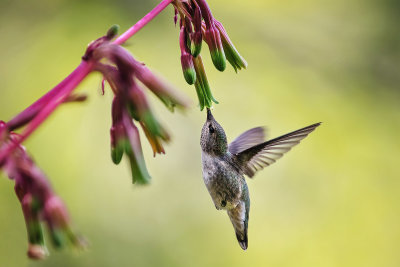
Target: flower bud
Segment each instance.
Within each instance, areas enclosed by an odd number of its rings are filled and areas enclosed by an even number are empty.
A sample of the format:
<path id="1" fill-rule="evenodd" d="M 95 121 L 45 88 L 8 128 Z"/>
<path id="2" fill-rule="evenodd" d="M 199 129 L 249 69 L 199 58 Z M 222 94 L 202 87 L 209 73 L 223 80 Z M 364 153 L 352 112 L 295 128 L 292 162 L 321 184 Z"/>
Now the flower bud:
<path id="1" fill-rule="evenodd" d="M 205 71 L 201 56 L 199 55 L 198 57 L 194 58 L 193 59 L 194 64 L 197 76 L 196 79 L 195 86 L 197 94 L 199 101 L 200 110 L 203 110 L 205 106 L 206 107 L 210 108 L 212 106 L 212 102 L 217 103 L 218 105 L 218 103 L 214 98 L 212 95 Z"/>
<path id="2" fill-rule="evenodd" d="M 151 177 L 148 172 L 145 163 L 141 146 L 139 134 L 137 127 L 133 124 L 132 120 L 127 113 L 123 113 L 123 121 L 124 127 L 129 145 L 130 146 L 125 146 L 125 152 L 129 157 L 133 182 L 133 183 L 146 184 L 150 182 Z"/>
<path id="3" fill-rule="evenodd" d="M 204 18 L 205 28 L 203 35 L 205 42 L 208 44 L 213 64 L 220 71 L 224 71 L 226 67 L 226 60 L 222 45 L 221 40 L 218 29 L 214 26 L 214 19 L 208 4 L 205 0 L 196 0 L 198 6 L 201 12 L 201 16 Z"/>
<path id="4" fill-rule="evenodd" d="M 232 65 L 236 72 L 237 72 L 238 68 L 240 71 L 242 68 L 246 69 L 247 67 L 247 63 L 245 60 L 239 53 L 231 41 L 223 26 L 219 21 L 215 20 L 214 19 L 214 24 L 218 29 L 220 34 L 223 47 L 226 57 L 226 58 L 231 65 Z"/>
<path id="5" fill-rule="evenodd" d="M 190 34 L 191 40 L 191 54 L 194 56 L 192 57 L 196 57 L 200 54 L 202 45 L 202 17 L 200 8 L 198 6 L 194 9 L 193 22 L 194 28 L 194 32 Z"/>
<path id="6" fill-rule="evenodd" d="M 184 76 L 185 79 L 188 84 L 191 85 L 196 81 L 196 75 L 195 70 L 193 64 L 192 55 L 187 53 L 182 53 L 181 58 L 181 63 Z"/>
<path id="7" fill-rule="evenodd" d="M 196 81 L 195 86 L 196 91 L 198 99 L 199 99 L 199 106 L 201 111 L 205 108 L 203 107 L 211 106 L 212 104 L 208 99 L 205 95 L 204 90 L 200 81 Z"/>
<path id="8" fill-rule="evenodd" d="M 191 46 L 191 53 L 193 57 L 197 57 L 200 54 L 202 46 L 202 33 L 201 31 L 199 32 L 193 32 L 191 35 L 191 41 L 192 39 Z"/>
<path id="9" fill-rule="evenodd" d="M 184 76 L 184 77 L 186 81 L 189 85 L 195 84 L 194 83 L 196 79 L 196 73 L 193 65 L 192 56 L 188 49 L 187 44 L 187 34 L 185 28 L 186 27 L 182 27 L 180 32 L 180 36 L 179 40 L 180 42 L 181 56 L 181 63 Z"/>
<path id="10" fill-rule="evenodd" d="M 109 40 L 113 40 L 112 39 L 117 36 L 119 29 L 119 25 L 115 24 L 111 26 L 109 30 L 108 30 L 106 34 L 106 38 Z"/>
<path id="11" fill-rule="evenodd" d="M 194 68 L 192 59 L 192 55 L 188 53 L 182 53 L 181 56 L 181 61 L 182 69 L 186 82 L 190 85 L 194 84 L 196 77 L 195 69 Z"/>
<path id="12" fill-rule="evenodd" d="M 29 258 L 36 259 L 43 259 L 48 256 L 48 251 L 44 244 L 44 240 L 43 233 L 39 218 L 39 204 L 37 199 L 34 199 L 31 193 L 25 193 L 23 189 L 18 185 L 16 185 L 15 189 L 20 199 L 23 212 L 26 224 L 27 231 L 29 244 L 27 253 Z"/>
<path id="13" fill-rule="evenodd" d="M 207 44 L 208 44 L 213 64 L 220 71 L 224 71 L 226 67 L 226 60 L 224 52 L 222 45 L 221 38 L 218 29 L 212 24 L 210 28 L 206 28 L 206 29 L 204 33 L 204 39 Z"/>
<path id="14" fill-rule="evenodd" d="M 147 170 L 144 160 L 139 135 L 137 128 L 133 123 L 125 102 L 123 102 L 121 98 L 116 96 L 113 101 L 112 108 L 112 126 L 110 131 L 111 135 L 111 152 L 113 163 L 118 164 L 121 160 L 124 152 L 126 153 L 129 159 L 131 170 L 133 183 L 147 184 L 151 178 Z M 132 113 L 137 111 L 133 110 Z"/>
<path id="15" fill-rule="evenodd" d="M 124 148 L 126 144 L 126 138 L 124 128 L 122 122 L 122 116 L 121 105 L 120 100 L 116 97 L 114 97 L 112 105 L 112 126 L 110 130 L 111 146 L 111 154 L 112 160 L 115 164 L 119 164 L 122 158 L 124 152 Z"/>
<path id="16" fill-rule="evenodd" d="M 91 59 L 93 55 L 93 52 L 104 44 L 107 43 L 114 38 L 117 34 L 119 27 L 118 25 L 114 25 L 107 31 L 106 35 L 99 38 L 95 40 L 90 43 L 89 44 L 86 50 L 84 55 L 82 56 L 82 60 L 87 61 Z"/>
<path id="17" fill-rule="evenodd" d="M 33 259 L 42 259 L 46 257 L 48 253 L 44 243 L 42 227 L 41 222 L 45 221 L 49 228 L 53 244 L 57 247 L 61 247 L 67 239 L 76 246 L 82 246 L 83 244 L 71 230 L 69 224 L 69 220 L 66 209 L 60 198 L 55 195 L 47 178 L 44 174 L 35 164 L 22 145 L 18 145 L 13 152 L 8 155 L 5 169 L 10 179 L 15 180 L 15 192 L 21 204 L 26 225 L 28 236 L 29 245 L 27 255 Z M 16 142 L 19 138 L 18 134 L 11 132 L 8 139 L 11 142 Z"/>
<path id="18" fill-rule="evenodd" d="M 149 131 L 154 135 L 159 137 L 165 141 L 169 141 L 169 136 L 168 134 L 155 117 L 150 107 L 146 97 L 142 89 L 135 84 L 134 83 L 129 92 L 131 112 L 135 120 L 143 122 L 146 126 Z"/>
<path id="19" fill-rule="evenodd" d="M 67 211 L 61 199 L 57 196 L 53 196 L 48 198 L 44 204 L 44 208 L 43 212 L 44 214 L 44 218 L 50 230 L 53 245 L 57 248 L 63 247 L 67 240 L 70 236 L 69 225 L 69 220 L 68 216 Z"/>
<path id="20" fill-rule="evenodd" d="M 111 146 L 111 157 L 114 164 L 118 165 L 120 162 L 123 156 L 124 149 L 123 149 L 125 145 L 125 137 L 123 133 L 123 130 L 122 125 L 118 124 L 117 125 L 113 125 L 110 130 Z"/>
<path id="21" fill-rule="evenodd" d="M 196 0 L 198 6 L 201 10 L 201 14 L 203 18 L 207 28 L 208 28 L 212 25 L 212 21 L 213 17 L 210 9 L 207 2 L 204 0 Z"/>

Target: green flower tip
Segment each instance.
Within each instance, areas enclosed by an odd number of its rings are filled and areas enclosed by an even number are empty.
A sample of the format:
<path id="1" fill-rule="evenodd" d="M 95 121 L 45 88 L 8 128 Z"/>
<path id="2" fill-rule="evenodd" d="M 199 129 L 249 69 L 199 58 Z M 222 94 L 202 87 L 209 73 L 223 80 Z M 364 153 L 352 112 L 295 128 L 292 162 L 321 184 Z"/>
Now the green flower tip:
<path id="1" fill-rule="evenodd" d="M 192 41 L 190 49 L 192 51 L 190 51 L 193 57 L 197 57 L 200 54 L 202 46 L 202 33 L 200 32 L 194 32 L 192 35 Z"/>
<path id="2" fill-rule="evenodd" d="M 68 226 L 62 226 L 58 227 L 55 227 L 50 229 L 51 233 L 51 239 L 53 244 L 56 249 L 60 249 L 64 247 L 64 246 L 68 244 L 73 246 L 79 249 L 83 249 L 87 247 L 87 242 L 83 237 L 79 236 L 78 236 L 73 232 L 71 230 Z"/>
<path id="3" fill-rule="evenodd" d="M 217 70 L 221 71 L 221 72 L 225 70 L 226 68 L 226 60 L 224 52 L 222 49 L 215 49 L 214 51 L 210 50 L 212 61 Z"/>
<path id="4" fill-rule="evenodd" d="M 183 71 L 184 77 L 186 81 L 189 85 L 193 85 L 195 83 L 196 79 L 196 73 L 194 68 L 187 68 L 189 69 L 184 69 Z"/>
<path id="5" fill-rule="evenodd" d="M 44 245 L 44 240 L 42 228 L 40 223 L 38 219 L 31 219 L 27 224 L 29 241 L 31 244 L 40 245 Z"/>
<path id="6" fill-rule="evenodd" d="M 149 131 L 152 135 L 157 136 L 164 140 L 164 141 L 168 141 L 169 140 L 169 136 L 168 134 L 156 119 L 150 110 L 149 109 L 146 113 L 145 111 L 141 117 L 141 120 L 146 126 Z"/>
<path id="7" fill-rule="evenodd" d="M 112 39 L 118 34 L 119 29 L 119 25 L 115 24 L 111 26 L 109 30 L 108 30 L 106 35 L 107 39 L 111 40 Z"/>
<path id="8" fill-rule="evenodd" d="M 135 130 L 134 136 L 131 136 L 131 138 L 127 138 L 120 141 L 119 145 L 124 151 L 129 158 L 130 168 L 131 166 L 132 183 L 145 184 L 149 184 L 151 177 L 148 172 L 146 166 L 140 146 L 140 142 L 138 138 L 139 138 L 137 130 Z M 131 142 L 136 140 L 135 144 Z"/>
<path id="9" fill-rule="evenodd" d="M 225 54 L 224 52 L 220 34 L 218 30 L 218 29 L 213 26 L 212 28 L 205 31 L 205 40 L 209 47 L 210 52 L 213 63 L 216 68 L 220 71 L 224 71 L 226 67 L 226 61 Z"/>
<path id="10" fill-rule="evenodd" d="M 190 85 L 194 84 L 196 80 L 196 72 L 193 63 L 192 55 L 187 53 L 183 53 L 181 56 L 181 63 L 182 69 L 186 82 Z"/>
<path id="11" fill-rule="evenodd" d="M 195 69 L 197 75 L 195 85 L 197 95 L 199 100 L 199 104 L 200 110 L 203 110 L 205 106 L 206 107 L 211 108 L 212 106 L 212 102 L 218 104 L 218 101 L 215 100 L 212 94 L 210 86 L 208 82 L 201 56 L 199 56 L 193 60 Z"/>
<path id="12" fill-rule="evenodd" d="M 117 145 L 116 146 L 111 148 L 111 155 L 113 163 L 117 165 L 121 162 L 125 148 L 124 149 L 126 141 L 121 141 L 123 140 L 119 141 Z"/>
<path id="13" fill-rule="evenodd" d="M 230 64 L 231 64 L 235 71 L 248 68 L 247 67 L 247 63 L 243 57 L 241 56 L 236 48 L 233 44 L 225 30 L 222 24 L 218 21 L 214 20 L 215 25 L 218 29 L 220 34 L 220 38 L 222 43 L 223 49 L 225 53 L 226 58 Z"/>
<path id="14" fill-rule="evenodd" d="M 111 145 L 111 157 L 114 164 L 118 165 L 121 161 L 123 154 L 126 149 L 126 147 L 130 147 L 129 141 L 127 139 L 123 129 L 122 125 L 111 126 L 113 127 L 110 129 Z"/>
<path id="15" fill-rule="evenodd" d="M 232 66 L 234 69 L 236 73 L 238 71 L 236 70 L 246 69 L 248 65 L 244 58 L 241 56 L 233 45 L 229 45 L 224 43 L 224 48 L 226 55 L 226 57 L 228 61 Z"/>
<path id="16" fill-rule="evenodd" d="M 150 183 L 151 179 L 151 177 L 146 168 L 144 161 L 142 162 L 132 154 L 131 154 L 129 158 L 130 158 L 130 162 L 132 178 L 132 183 L 134 184 L 145 185 Z"/>
<path id="17" fill-rule="evenodd" d="M 192 43 L 191 49 L 191 53 L 193 57 L 197 57 L 200 54 L 202 46 L 202 45 L 201 41 L 199 44 Z"/>
<path id="18" fill-rule="evenodd" d="M 55 228 L 51 230 L 51 240 L 53 245 L 56 249 L 60 249 L 60 248 L 64 247 L 64 246 L 66 242 L 66 238 L 63 230 Z"/>

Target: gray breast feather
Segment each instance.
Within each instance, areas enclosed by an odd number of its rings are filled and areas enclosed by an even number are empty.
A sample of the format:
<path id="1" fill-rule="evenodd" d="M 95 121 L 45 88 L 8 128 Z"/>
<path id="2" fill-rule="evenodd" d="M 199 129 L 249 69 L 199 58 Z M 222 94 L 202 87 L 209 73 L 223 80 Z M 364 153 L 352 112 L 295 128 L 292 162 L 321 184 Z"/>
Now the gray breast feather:
<path id="1" fill-rule="evenodd" d="M 239 202 L 241 195 L 242 188 L 242 184 L 244 177 L 240 174 L 227 161 L 222 158 L 212 156 L 204 152 L 202 153 L 203 169 L 203 178 L 206 186 L 210 194 L 217 209 L 231 209 L 237 206 Z"/>

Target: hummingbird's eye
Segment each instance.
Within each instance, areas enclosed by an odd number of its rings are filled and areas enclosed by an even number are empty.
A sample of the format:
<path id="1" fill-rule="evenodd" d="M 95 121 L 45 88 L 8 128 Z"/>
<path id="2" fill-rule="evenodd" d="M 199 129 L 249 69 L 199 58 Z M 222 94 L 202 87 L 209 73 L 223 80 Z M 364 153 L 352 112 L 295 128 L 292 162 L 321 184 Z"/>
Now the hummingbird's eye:
<path id="1" fill-rule="evenodd" d="M 211 124 L 209 127 L 209 131 L 210 133 L 214 133 L 215 131 L 215 130 Z"/>

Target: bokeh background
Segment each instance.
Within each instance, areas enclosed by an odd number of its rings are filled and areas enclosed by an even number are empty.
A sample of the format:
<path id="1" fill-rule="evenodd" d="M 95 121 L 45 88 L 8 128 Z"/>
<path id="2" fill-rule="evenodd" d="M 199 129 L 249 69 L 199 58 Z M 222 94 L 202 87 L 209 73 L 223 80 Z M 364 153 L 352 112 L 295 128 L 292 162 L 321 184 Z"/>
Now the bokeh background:
<path id="1" fill-rule="evenodd" d="M 78 253 L 71 249 L 56 251 L 50 248 L 51 256 L 44 262 L 32 262 L 25 257 L 27 242 L 23 216 L 11 182 L 1 173 L 0 189 L 0 266 L 262 266 L 400 266 L 400 174 L 399 169 L 400 133 L 400 3 L 394 0 L 353 0 L 349 1 L 299 0 L 286 1 L 268 0 L 220 0 L 210 2 L 214 14 L 224 25 L 239 50 L 249 63 L 248 69 L 236 74 L 229 65 L 223 74 L 213 68 L 207 50 L 203 50 L 207 72 L 215 96 L 221 103 L 215 106 L 214 115 L 224 127 L 230 140 L 246 129 L 261 125 L 268 126 L 270 138 L 322 120 L 323 125 L 277 163 L 259 173 L 249 184 L 252 203 L 249 230 L 249 250 L 243 253 L 238 244 L 228 217 L 215 209 L 202 180 L 199 141 L 200 131 L 206 115 L 197 109 L 194 88 L 185 84 L 181 71 L 177 37 L 178 31 L 173 24 L 173 11 L 170 7 L 130 41 L 127 46 L 135 56 L 174 84 L 193 99 L 194 105 L 186 114 L 171 114 L 152 96 L 152 106 L 173 136 L 166 155 L 153 158 L 148 144 L 143 140 L 144 151 L 153 180 L 149 187 L 132 186 L 127 161 L 115 167 L 110 160 L 109 139 L 111 93 L 100 94 L 100 76 L 94 73 L 80 85 L 79 91 L 88 93 L 90 97 L 86 103 L 65 105 L 49 118 L 25 144 L 41 168 L 48 174 L 55 189 L 65 200 L 76 228 L 90 240 L 91 246 L 87 252 Z M 87 43 L 105 33 L 110 25 L 118 23 L 124 31 L 157 4 L 156 0 L 79 1 L 65 0 L 0 0 L 0 119 L 8 120 L 60 81 L 77 66 Z"/>

